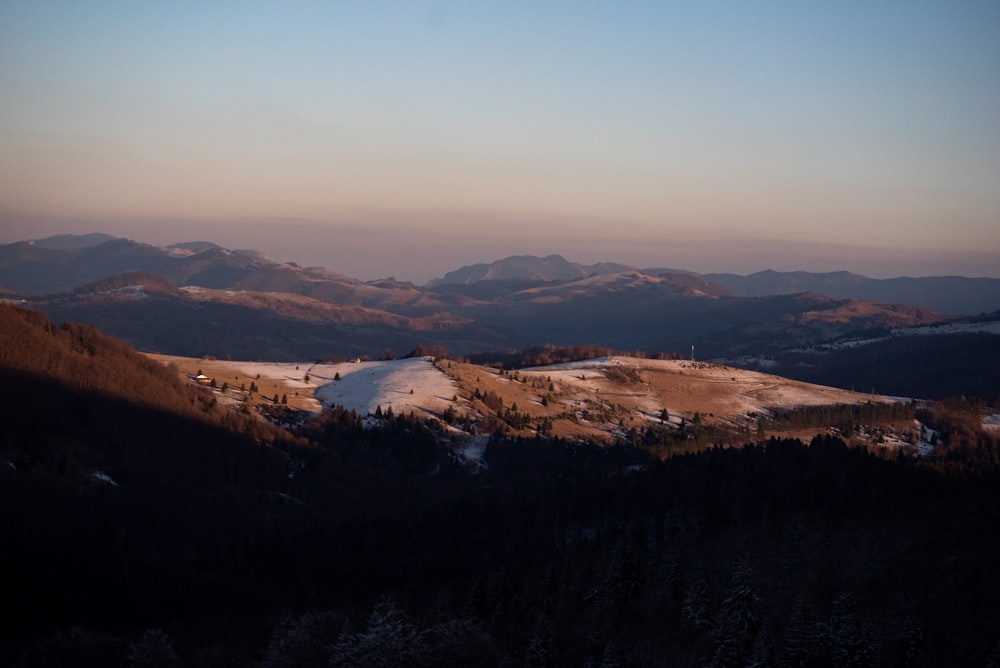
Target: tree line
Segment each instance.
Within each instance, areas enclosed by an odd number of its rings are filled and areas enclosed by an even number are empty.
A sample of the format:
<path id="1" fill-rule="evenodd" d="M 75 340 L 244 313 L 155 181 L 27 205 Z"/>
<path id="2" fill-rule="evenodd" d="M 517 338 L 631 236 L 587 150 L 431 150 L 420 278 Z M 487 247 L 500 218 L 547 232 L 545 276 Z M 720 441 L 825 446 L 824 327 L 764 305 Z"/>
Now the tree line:
<path id="1" fill-rule="evenodd" d="M 521 350 L 495 351 L 470 355 L 465 358 L 471 363 L 487 366 L 495 366 L 506 369 L 517 369 L 578 361 L 603 357 L 620 356 L 628 356 L 643 359 L 684 359 L 681 355 L 674 353 L 650 353 L 643 351 L 622 351 L 595 344 L 568 346 L 557 346 L 550 343 Z"/>

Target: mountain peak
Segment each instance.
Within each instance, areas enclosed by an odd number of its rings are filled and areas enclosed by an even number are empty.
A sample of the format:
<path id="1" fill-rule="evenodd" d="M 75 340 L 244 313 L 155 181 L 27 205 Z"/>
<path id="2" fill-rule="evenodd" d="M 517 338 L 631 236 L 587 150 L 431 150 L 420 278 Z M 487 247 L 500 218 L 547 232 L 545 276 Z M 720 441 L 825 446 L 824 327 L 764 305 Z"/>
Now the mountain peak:
<path id="1" fill-rule="evenodd" d="M 87 234 L 68 234 L 56 235 L 36 240 L 31 243 L 37 247 L 55 250 L 75 250 L 94 247 L 115 239 L 113 236 L 102 233 L 91 233 Z"/>
<path id="2" fill-rule="evenodd" d="M 528 255 L 510 256 L 488 264 L 484 263 L 469 265 L 447 273 L 442 278 L 431 281 L 428 285 L 432 287 L 453 284 L 467 285 L 481 281 L 537 281 L 541 282 L 575 280 L 595 274 L 610 274 L 632 269 L 632 267 L 613 263 L 600 263 L 593 265 L 585 265 L 569 261 L 556 253 L 543 257 Z"/>

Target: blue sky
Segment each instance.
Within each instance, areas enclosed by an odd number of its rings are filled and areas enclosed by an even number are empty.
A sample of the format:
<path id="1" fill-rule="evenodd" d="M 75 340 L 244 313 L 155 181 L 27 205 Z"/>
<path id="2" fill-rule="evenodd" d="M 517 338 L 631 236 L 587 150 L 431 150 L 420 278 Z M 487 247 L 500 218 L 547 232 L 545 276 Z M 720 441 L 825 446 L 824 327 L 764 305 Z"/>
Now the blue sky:
<path id="1" fill-rule="evenodd" d="M 103 230 L 157 243 L 205 238 L 230 246 L 255 246 L 279 258 L 326 266 L 364 279 L 392 275 L 422 282 L 455 266 L 516 253 L 559 253 L 581 261 L 607 260 L 702 270 L 849 269 L 872 275 L 955 273 L 1000 276 L 1000 2 L 395 3 L 283 2 L 4 2 L 0 13 L 0 242 L 68 231 Z"/>

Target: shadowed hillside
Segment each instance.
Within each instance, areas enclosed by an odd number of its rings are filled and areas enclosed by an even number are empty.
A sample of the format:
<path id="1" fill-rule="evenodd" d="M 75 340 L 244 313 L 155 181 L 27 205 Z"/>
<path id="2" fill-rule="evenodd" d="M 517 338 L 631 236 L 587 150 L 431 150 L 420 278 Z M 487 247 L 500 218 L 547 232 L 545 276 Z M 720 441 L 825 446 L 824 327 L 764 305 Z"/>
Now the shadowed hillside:
<path id="1" fill-rule="evenodd" d="M 212 403 L 212 396 L 178 380 L 176 374 L 86 326 L 54 326 L 38 313 L 3 306 L 0 312 L 0 403 L 14 408 L 0 430 L 0 584 L 5 625 L 0 635 L 0 662 L 13 665 L 193 666 L 370 665 L 457 666 L 656 665 L 668 656 L 672 665 L 988 665 L 1000 656 L 995 631 L 1000 620 L 997 536 L 1000 447 L 960 402 L 930 411 L 926 418 L 947 446 L 929 460 L 886 460 L 832 438 L 770 440 L 737 448 L 669 443 L 598 447 L 539 438 L 491 438 L 475 475 L 439 444 L 432 425 L 410 416 L 384 416 L 373 425 L 354 412 L 335 407 L 298 429 L 294 438 Z"/>

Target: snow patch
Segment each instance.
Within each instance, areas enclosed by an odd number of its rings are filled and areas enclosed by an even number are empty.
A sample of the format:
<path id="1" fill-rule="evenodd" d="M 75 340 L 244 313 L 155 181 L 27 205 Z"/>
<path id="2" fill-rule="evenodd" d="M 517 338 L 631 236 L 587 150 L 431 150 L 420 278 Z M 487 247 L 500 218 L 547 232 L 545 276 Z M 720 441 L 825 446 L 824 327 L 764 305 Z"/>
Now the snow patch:
<path id="1" fill-rule="evenodd" d="M 891 449 L 896 449 L 920 457 L 926 457 L 932 454 L 941 437 L 940 433 L 929 428 L 918 420 L 913 420 L 913 431 L 906 433 L 899 433 L 892 431 L 884 431 L 880 428 L 873 429 L 868 427 L 862 427 L 858 433 L 868 439 L 870 445 Z"/>
<path id="2" fill-rule="evenodd" d="M 453 452 L 456 457 L 461 462 L 465 464 L 471 468 L 473 473 L 477 473 L 483 470 L 488 470 L 488 465 L 485 459 L 485 454 L 491 437 L 483 435 L 470 437 L 455 445 Z"/>
<path id="3" fill-rule="evenodd" d="M 300 506 L 304 506 L 305 502 L 298 498 L 285 493 L 279 492 L 278 496 L 284 500 L 295 504 Z"/>
<path id="4" fill-rule="evenodd" d="M 75 294 L 79 298 L 88 298 L 115 295 L 131 300 L 136 301 L 147 299 L 149 296 L 143 285 L 130 285 L 121 287 L 104 290 Z"/>
<path id="5" fill-rule="evenodd" d="M 91 474 L 92 478 L 99 481 L 110 485 L 116 487 L 120 486 L 110 475 L 102 471 L 98 470 L 94 470 Z"/>
<path id="6" fill-rule="evenodd" d="M 336 365 L 322 369 L 331 378 L 316 391 L 316 396 L 324 407 L 338 405 L 363 415 L 374 414 L 379 407 L 384 414 L 390 406 L 395 414 L 413 413 L 417 415 L 431 415 L 444 412 L 452 403 L 451 398 L 457 395 L 458 389 L 455 382 L 434 366 L 430 357 L 397 360 L 355 363 Z M 340 374 L 340 380 L 333 380 L 331 369 Z"/>
<path id="7" fill-rule="evenodd" d="M 891 331 L 894 336 L 932 335 L 966 333 L 977 333 L 1000 334 L 1000 321 L 989 321 L 985 322 L 958 322 L 932 326 L 932 325 L 899 329 Z"/>

